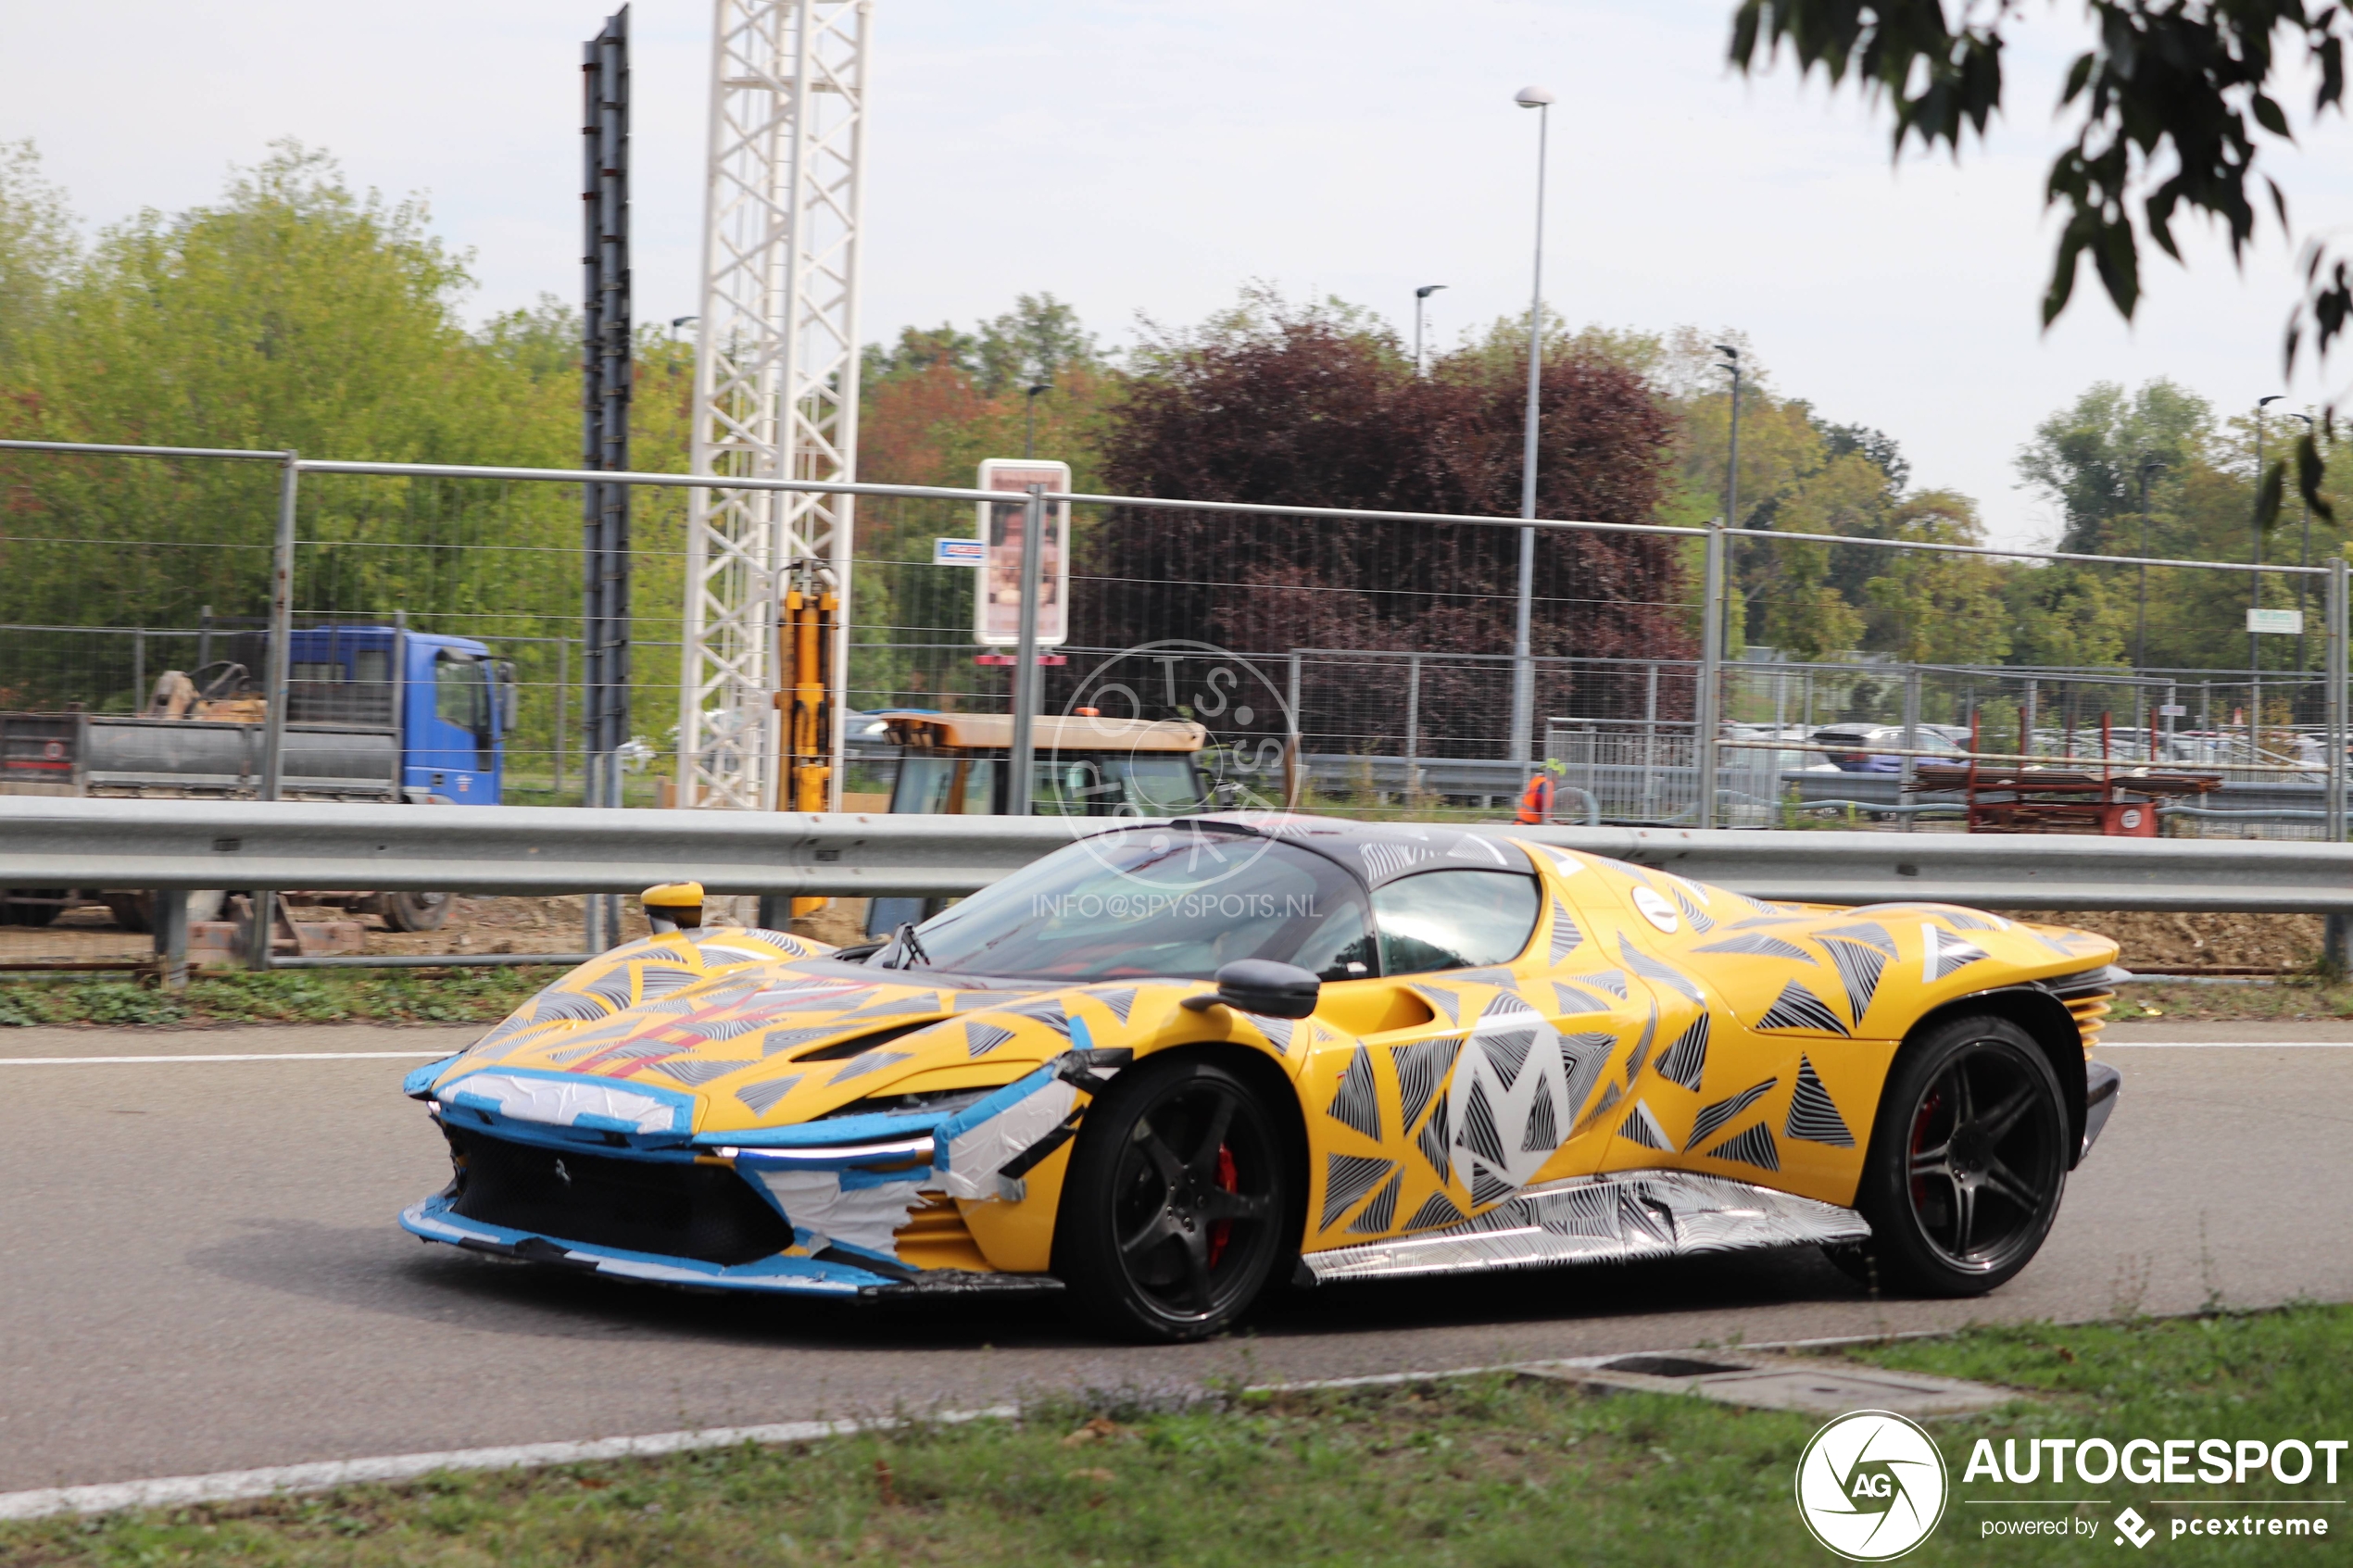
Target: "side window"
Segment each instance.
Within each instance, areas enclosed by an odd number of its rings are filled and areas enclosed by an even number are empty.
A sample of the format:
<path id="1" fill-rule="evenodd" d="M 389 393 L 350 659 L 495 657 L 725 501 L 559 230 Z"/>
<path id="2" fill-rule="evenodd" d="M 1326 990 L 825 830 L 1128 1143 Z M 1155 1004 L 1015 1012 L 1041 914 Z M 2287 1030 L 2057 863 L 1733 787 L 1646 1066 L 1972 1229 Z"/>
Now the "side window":
<path id="1" fill-rule="evenodd" d="M 479 735 L 486 735 L 490 733 L 489 689 L 484 667 L 477 661 L 444 659 L 435 668 L 435 713 L 440 720 Z"/>
<path id="2" fill-rule="evenodd" d="M 1384 972 L 1394 975 L 1507 963 L 1520 955 L 1532 934 L 1541 908 L 1534 877 L 1512 872 L 1472 870 L 1450 870 L 1408 876 L 1377 888 L 1373 897 Z"/>
<path id="3" fill-rule="evenodd" d="M 1306 937 L 1290 961 L 1328 982 L 1368 978 L 1376 972 L 1376 944 L 1364 906 L 1353 897 L 1336 904 Z"/>

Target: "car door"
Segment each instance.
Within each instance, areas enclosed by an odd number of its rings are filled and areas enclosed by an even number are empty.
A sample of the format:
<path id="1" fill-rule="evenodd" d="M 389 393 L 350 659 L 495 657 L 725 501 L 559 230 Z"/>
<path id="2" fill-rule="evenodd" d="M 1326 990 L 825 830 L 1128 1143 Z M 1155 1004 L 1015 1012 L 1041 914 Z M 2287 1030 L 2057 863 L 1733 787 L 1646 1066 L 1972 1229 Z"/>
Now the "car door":
<path id="1" fill-rule="evenodd" d="M 1378 979 L 1330 985 L 1315 1022 L 1303 1087 L 1316 1159 L 1307 1230 L 1310 1252 L 1447 1228 L 1529 1185 L 1581 1173 L 1603 1145 L 1591 1131 L 1608 1123 L 1603 1081 L 1657 1025 L 1648 986 L 1611 964 L 1570 984 L 1553 979 L 1560 956 L 1594 946 L 1595 940 L 1536 871 L 1444 867 L 1383 882 L 1373 893 L 1380 972 Z"/>
<path id="2" fill-rule="evenodd" d="M 1599 1155 L 1597 1170 L 1670 1168 L 1834 1197 L 1850 1192 L 1860 1156 L 1858 1134 L 1871 1101 L 1854 1085 L 1882 1074 L 1889 1047 L 1867 1037 L 1853 1012 L 1856 976 L 1875 976 L 1894 952 L 1883 929 L 1863 921 L 1818 934 L 1819 918 L 1655 871 L 1596 860 L 1579 884 L 1592 919 L 1615 922 L 1629 965 L 1673 1008 L 1660 1035 L 1672 1040 L 1625 1084 L 1626 1109 Z"/>

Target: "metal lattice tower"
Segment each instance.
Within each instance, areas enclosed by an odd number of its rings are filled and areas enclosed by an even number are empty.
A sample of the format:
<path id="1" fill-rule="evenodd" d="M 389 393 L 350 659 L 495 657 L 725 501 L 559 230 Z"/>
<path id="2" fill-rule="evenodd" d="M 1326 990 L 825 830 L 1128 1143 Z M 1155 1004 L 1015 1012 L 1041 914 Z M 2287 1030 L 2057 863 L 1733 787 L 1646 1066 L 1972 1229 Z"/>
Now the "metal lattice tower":
<path id="1" fill-rule="evenodd" d="M 701 317 L 699 324 L 693 457 L 697 473 L 843 481 L 855 479 L 859 359 L 856 332 L 857 260 L 872 0 L 717 0 Z M 776 799 L 775 608 L 783 574 L 813 567 L 828 577 L 848 626 L 852 499 L 772 491 L 691 492 L 678 771 L 678 803 L 736 809 L 773 809 Z M 847 631 L 837 631 L 833 670 L 847 671 Z M 833 797 L 838 798 L 841 741 L 833 735 Z"/>

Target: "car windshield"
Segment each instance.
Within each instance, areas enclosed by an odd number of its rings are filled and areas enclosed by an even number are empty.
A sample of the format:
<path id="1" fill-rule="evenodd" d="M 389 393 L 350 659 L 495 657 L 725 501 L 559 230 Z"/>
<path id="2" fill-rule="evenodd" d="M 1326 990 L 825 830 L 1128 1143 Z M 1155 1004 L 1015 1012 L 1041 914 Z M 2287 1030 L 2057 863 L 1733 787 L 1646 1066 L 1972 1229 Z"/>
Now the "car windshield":
<path id="1" fill-rule="evenodd" d="M 1140 830 L 1099 835 L 1065 848 L 949 909 L 916 929 L 923 964 L 962 973 L 1083 982 L 1138 978 L 1211 979 L 1223 964 L 1248 958 L 1293 963 L 1331 981 L 1373 974 L 1378 960 L 1367 902 L 1362 886 L 1329 859 L 1292 846 L 1243 836 L 1216 847 L 1232 870 L 1213 882 L 1199 836 Z"/>

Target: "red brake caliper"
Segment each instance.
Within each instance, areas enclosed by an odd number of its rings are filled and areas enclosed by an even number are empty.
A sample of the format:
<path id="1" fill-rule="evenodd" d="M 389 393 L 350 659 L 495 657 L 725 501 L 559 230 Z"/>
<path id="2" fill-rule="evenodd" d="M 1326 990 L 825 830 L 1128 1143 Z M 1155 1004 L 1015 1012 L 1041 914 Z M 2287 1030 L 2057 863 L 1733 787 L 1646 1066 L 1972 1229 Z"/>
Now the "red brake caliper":
<path id="1" fill-rule="evenodd" d="M 1916 1158 L 1925 1146 L 1928 1131 L 1941 1104 L 1941 1094 L 1932 1094 L 1923 1103 L 1916 1118 L 1909 1141 L 1908 1154 Z M 1907 1160 L 1907 1182 L 1916 1214 L 1919 1206 L 1926 1200 L 1926 1185 L 1922 1177 L 1909 1173 Z"/>
<path id="2" fill-rule="evenodd" d="M 1239 1189 L 1238 1171 L 1229 1146 L 1221 1145 L 1217 1155 L 1215 1183 L 1218 1189 L 1229 1193 L 1237 1193 Z M 1228 1243 L 1232 1222 L 1226 1219 L 1211 1221 L 1207 1237 L 1207 1263 L 1213 1269 L 1218 1262 Z"/>

